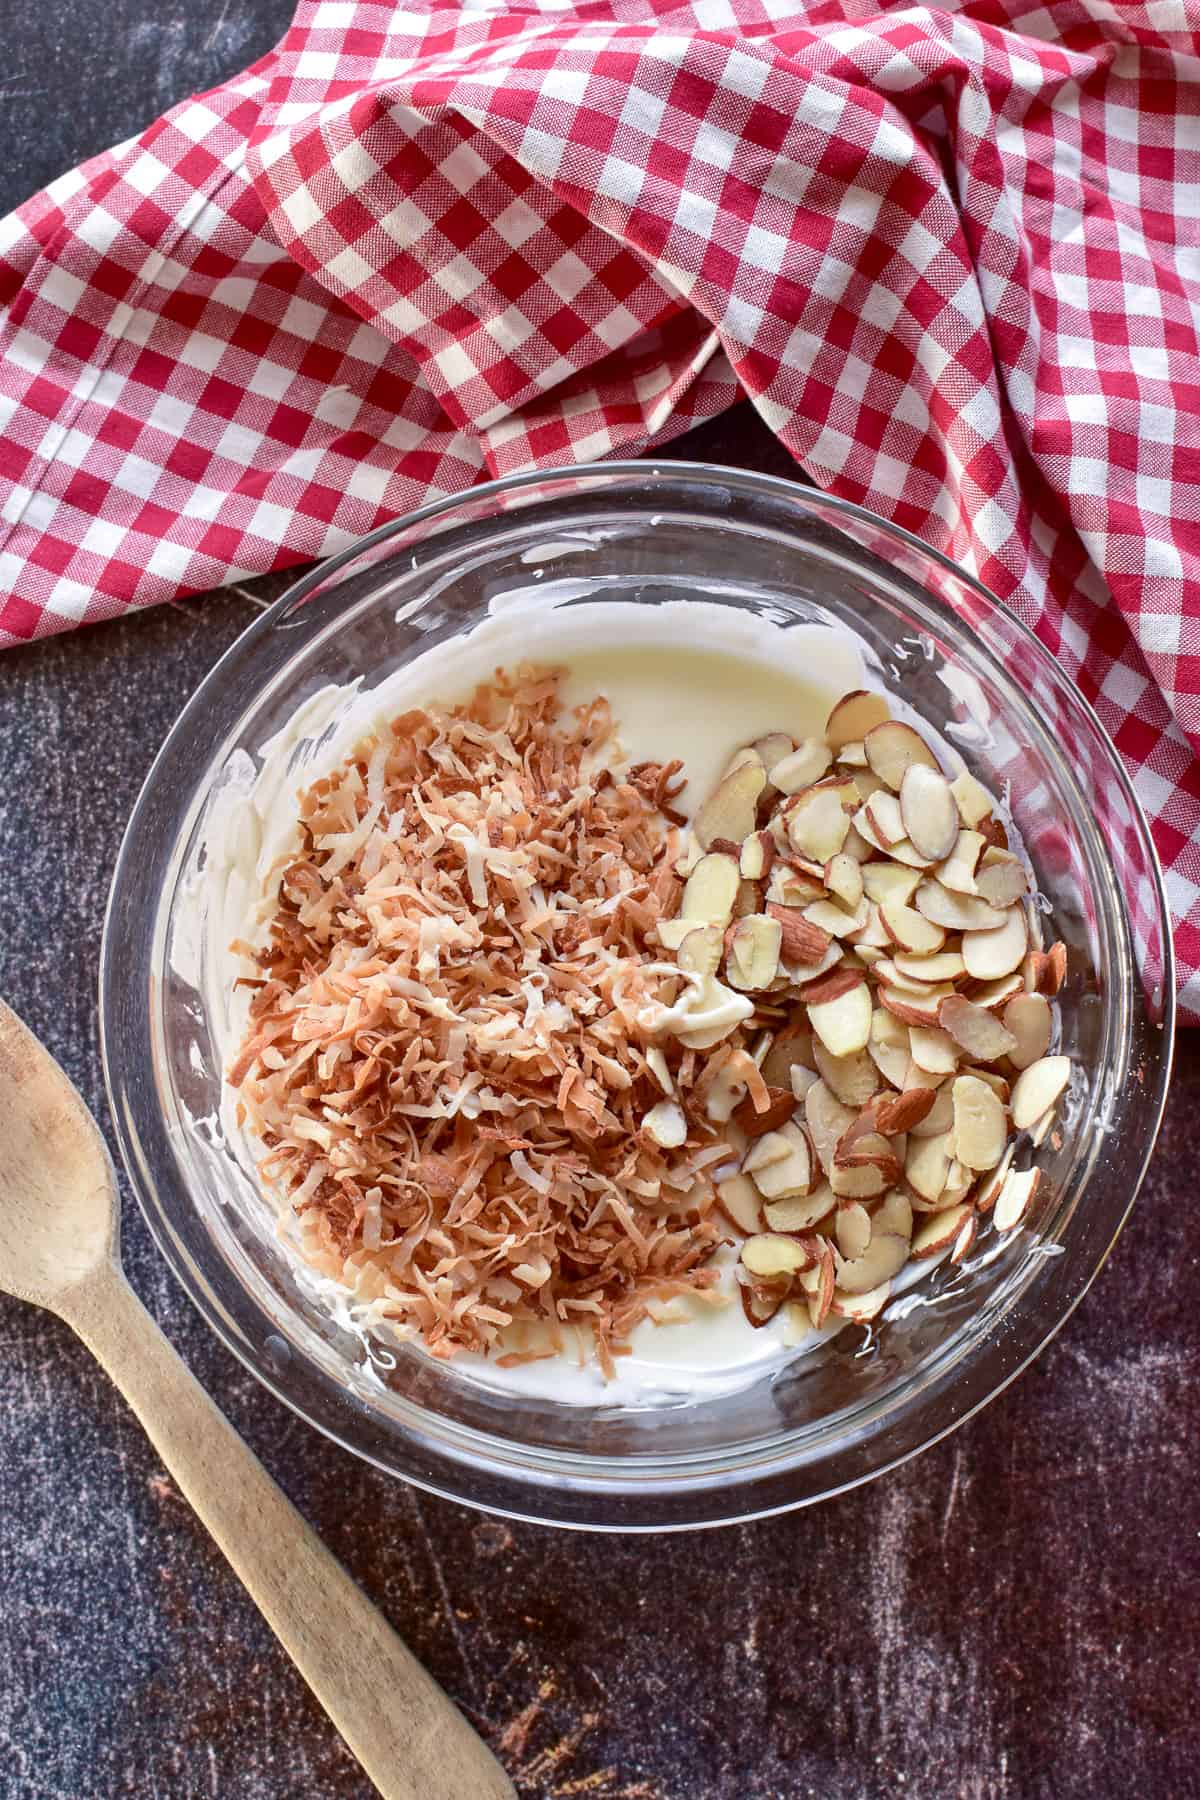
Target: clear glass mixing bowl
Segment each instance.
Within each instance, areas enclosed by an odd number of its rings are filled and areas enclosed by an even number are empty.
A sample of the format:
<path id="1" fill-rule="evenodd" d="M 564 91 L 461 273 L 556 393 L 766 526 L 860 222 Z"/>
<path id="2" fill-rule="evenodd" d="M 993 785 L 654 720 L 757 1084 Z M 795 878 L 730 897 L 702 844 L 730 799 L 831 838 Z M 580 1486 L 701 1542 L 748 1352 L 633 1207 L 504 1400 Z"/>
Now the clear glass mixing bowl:
<path id="1" fill-rule="evenodd" d="M 386 527 L 310 574 L 248 629 L 203 682 L 164 744 L 133 813 L 115 874 L 101 959 L 102 1042 L 114 1120 L 133 1185 L 161 1250 L 213 1329 L 267 1387 L 320 1430 L 381 1467 L 436 1492 L 517 1517 L 617 1530 L 674 1528 L 736 1520 L 814 1501 L 875 1476 L 946 1434 L 1002 1389 L 1045 1345 L 1093 1281 L 1131 1208 L 1158 1130 L 1172 1055 L 1173 973 L 1168 917 L 1150 834 L 1111 741 L 1047 652 L 1004 606 L 943 558 L 863 510 L 774 479 L 705 466 L 639 463 L 594 466 L 495 483 Z M 951 738 L 984 784 L 1006 790 L 1048 906 L 1046 935 L 1068 943 L 1071 973 L 1062 998 L 1063 1045 L 1082 1072 L 1058 1137 L 1040 1152 L 1052 1196 L 1027 1231 L 982 1234 L 964 1267 L 943 1266 L 892 1304 L 872 1330 L 857 1326 L 733 1396 L 667 1407 L 580 1407 L 486 1391 L 414 1349 L 370 1345 L 336 1322 L 278 1241 L 273 1217 L 224 1143 L 217 1121 L 221 1079 L 203 983 L 179 944 L 194 928 L 191 876 L 203 858 L 206 826 L 226 780 L 321 686 L 360 680 L 368 690 L 427 648 L 471 629 L 498 597 L 538 581 L 568 605 L 584 591 L 631 607 L 694 599 L 766 613 L 778 622 L 836 622 L 855 630 L 886 685 Z"/>

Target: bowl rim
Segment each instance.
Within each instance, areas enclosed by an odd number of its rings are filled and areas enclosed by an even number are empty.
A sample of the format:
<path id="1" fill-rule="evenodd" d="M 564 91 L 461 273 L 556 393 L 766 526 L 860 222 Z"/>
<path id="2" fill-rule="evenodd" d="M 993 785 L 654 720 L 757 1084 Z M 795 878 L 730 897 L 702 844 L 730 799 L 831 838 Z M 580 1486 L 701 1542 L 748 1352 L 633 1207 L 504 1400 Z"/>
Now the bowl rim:
<path id="1" fill-rule="evenodd" d="M 435 500 L 378 527 L 307 570 L 244 628 L 206 673 L 180 710 L 147 772 L 129 818 L 113 871 L 101 943 L 99 978 L 100 1047 L 110 1112 L 126 1172 L 152 1237 L 185 1292 L 211 1329 L 252 1375 L 291 1411 L 343 1448 L 424 1491 L 517 1521 L 625 1533 L 708 1528 L 766 1517 L 845 1493 L 900 1466 L 955 1431 L 1001 1394 L 1044 1350 L 1062 1328 L 1104 1267 L 1133 1209 L 1160 1131 L 1171 1080 L 1177 1000 L 1172 922 L 1161 865 L 1145 814 L 1120 754 L 1094 709 L 1055 657 L 1014 610 L 943 552 L 865 507 L 785 477 L 711 463 L 649 457 L 558 466 L 502 477 Z M 294 1396 L 234 1327 L 174 1240 L 127 1114 L 119 1065 L 120 1049 L 110 1029 L 110 1000 L 116 975 L 113 958 L 117 914 L 149 803 L 176 739 L 204 702 L 227 666 L 327 581 L 370 549 L 466 506 L 553 483 L 568 483 L 581 493 L 592 480 L 604 486 L 657 480 L 699 485 L 721 484 L 759 495 L 773 494 L 855 520 L 931 559 L 1001 614 L 1070 693 L 1107 756 L 1147 861 L 1164 949 L 1156 1099 L 1143 1152 L 1124 1205 L 1088 1271 L 1012 1365 L 995 1373 L 969 1405 L 935 1428 L 921 1428 L 918 1440 L 815 1493 L 778 1493 L 788 1470 L 743 1467 L 728 1485 L 762 1501 L 733 1511 L 691 1508 L 721 1490 L 715 1477 L 666 1492 L 634 1490 L 635 1504 L 663 1502 L 665 1512 L 682 1502 L 688 1516 L 631 1519 L 583 1517 L 520 1505 L 521 1495 L 544 1502 L 551 1487 L 539 1479 L 521 1480 L 510 1463 L 504 1470 L 505 1497 L 467 1493 L 452 1477 L 466 1465 L 445 1456 L 432 1474 L 389 1460 L 336 1421 L 316 1416 L 304 1399 Z M 566 1489 L 595 1507 L 618 1497 L 602 1488 Z M 392 1426 L 392 1442 L 410 1443 L 403 1426 Z M 241 1295 L 258 1314 L 262 1308 L 241 1282 Z M 324 1372 L 308 1361 L 306 1371 L 328 1385 Z M 335 1395 L 335 1413 L 354 1403 Z M 264 1339 L 273 1324 L 262 1314 Z"/>

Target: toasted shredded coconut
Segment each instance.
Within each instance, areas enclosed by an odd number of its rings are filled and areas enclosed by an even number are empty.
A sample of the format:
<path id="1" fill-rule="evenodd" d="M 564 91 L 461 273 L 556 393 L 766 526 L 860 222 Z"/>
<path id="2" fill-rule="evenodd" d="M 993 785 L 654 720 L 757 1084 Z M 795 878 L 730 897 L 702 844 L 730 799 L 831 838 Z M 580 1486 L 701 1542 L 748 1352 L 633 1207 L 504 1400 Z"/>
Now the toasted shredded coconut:
<path id="1" fill-rule="evenodd" d="M 298 848 L 272 876 L 274 906 L 245 1041 L 229 1071 L 245 1121 L 264 1148 L 259 1170 L 266 1189 L 299 1217 L 304 1255 L 438 1355 L 493 1350 L 504 1365 L 546 1354 L 563 1325 L 590 1325 L 600 1366 L 610 1375 L 631 1331 L 662 1300 L 710 1291 L 719 1279 L 708 1263 L 723 1234 L 713 1212 L 712 1172 L 730 1153 L 702 1109 L 705 1062 L 661 1030 L 686 989 L 651 934 L 677 903 L 679 764 L 639 764 L 625 775 L 604 765 L 614 730 L 603 698 L 562 717 L 559 672 L 524 669 L 479 688 L 466 706 L 411 711 L 356 747 L 343 766 L 301 795 Z M 666 1090 L 682 1107 L 688 1134 L 679 1148 L 663 1149 L 640 1127 Z M 740 1027 L 716 1053 L 745 1055 Z"/>

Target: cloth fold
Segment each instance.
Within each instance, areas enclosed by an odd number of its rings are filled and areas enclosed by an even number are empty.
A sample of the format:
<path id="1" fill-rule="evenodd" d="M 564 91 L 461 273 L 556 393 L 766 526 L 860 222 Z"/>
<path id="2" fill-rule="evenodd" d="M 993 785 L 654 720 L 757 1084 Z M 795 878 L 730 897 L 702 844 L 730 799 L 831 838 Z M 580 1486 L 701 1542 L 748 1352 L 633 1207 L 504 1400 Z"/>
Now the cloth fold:
<path id="1" fill-rule="evenodd" d="M 970 0 L 933 7 L 854 0 L 305 0 L 281 44 L 244 75 L 178 106 L 138 137 L 64 177 L 0 225 L 0 645 L 321 556 L 427 499 L 521 469 L 644 451 L 747 396 L 814 482 L 896 520 L 976 573 L 1054 649 L 1119 745 L 1154 827 L 1175 918 L 1187 1014 L 1200 1014 L 1200 4 L 1163 0 L 1136 9 L 1108 0 Z"/>

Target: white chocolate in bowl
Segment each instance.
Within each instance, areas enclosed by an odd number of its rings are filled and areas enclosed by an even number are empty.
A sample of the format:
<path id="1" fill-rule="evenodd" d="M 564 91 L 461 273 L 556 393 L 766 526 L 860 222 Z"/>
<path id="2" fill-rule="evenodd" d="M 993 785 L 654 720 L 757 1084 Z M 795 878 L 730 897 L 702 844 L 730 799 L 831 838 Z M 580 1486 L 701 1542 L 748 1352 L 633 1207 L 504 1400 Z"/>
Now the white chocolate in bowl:
<path id="1" fill-rule="evenodd" d="M 372 726 L 416 705 L 460 700 L 498 667 L 527 661 L 565 666 L 564 700 L 573 706 L 603 693 L 610 702 L 621 750 L 627 761 L 684 759 L 688 783 L 679 803 L 689 813 L 702 802 L 735 748 L 771 730 L 786 730 L 796 738 L 821 734 L 833 700 L 866 682 L 863 659 L 851 635 L 820 625 L 779 626 L 748 611 L 699 602 L 643 606 L 600 601 L 557 605 L 540 593 L 534 606 L 506 604 L 471 634 L 431 649 L 369 691 L 358 682 L 311 696 L 254 760 L 240 752 L 230 760 L 207 821 L 202 868 L 194 871 L 178 904 L 172 960 L 179 973 L 201 989 L 221 1066 L 230 1063 L 244 1030 L 248 1000 L 233 984 L 252 967 L 228 948 L 235 938 L 259 944 L 271 906 L 261 896 L 296 830 L 298 792 L 337 765 Z M 735 1249 L 720 1252 L 722 1306 L 679 1298 L 657 1309 L 664 1322 L 638 1326 L 612 1380 L 606 1382 L 590 1353 L 589 1334 L 575 1333 L 555 1357 L 501 1369 L 492 1358 L 461 1353 L 442 1367 L 489 1388 L 579 1405 L 672 1405 L 739 1390 L 798 1352 L 785 1345 L 783 1315 L 758 1330 L 750 1326 L 735 1295 Z M 379 1334 L 395 1329 L 375 1319 L 373 1306 L 298 1262 L 297 1274 L 343 1327 L 354 1329 L 377 1359 Z M 208 1133 L 222 1138 L 255 1192 L 255 1147 L 236 1122 L 236 1096 L 226 1087 L 220 1121 L 208 1120 Z M 285 1243 L 290 1217 L 280 1220 Z"/>

